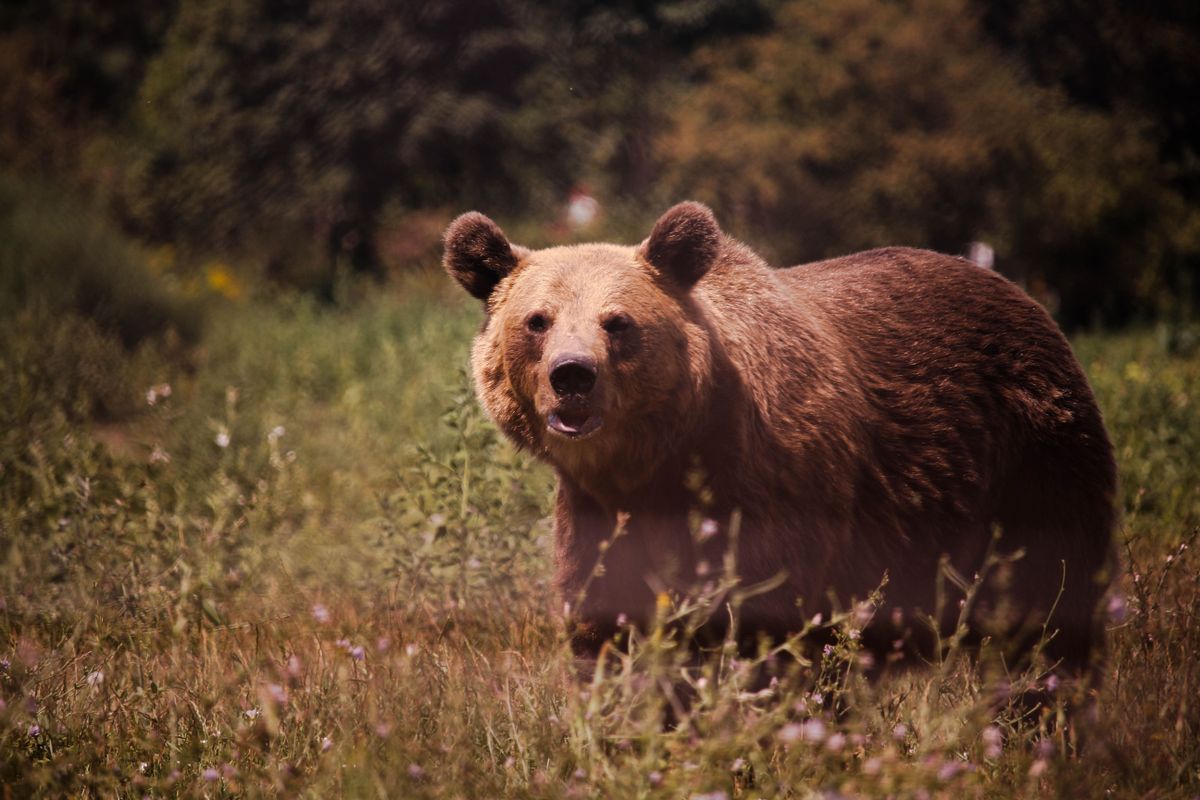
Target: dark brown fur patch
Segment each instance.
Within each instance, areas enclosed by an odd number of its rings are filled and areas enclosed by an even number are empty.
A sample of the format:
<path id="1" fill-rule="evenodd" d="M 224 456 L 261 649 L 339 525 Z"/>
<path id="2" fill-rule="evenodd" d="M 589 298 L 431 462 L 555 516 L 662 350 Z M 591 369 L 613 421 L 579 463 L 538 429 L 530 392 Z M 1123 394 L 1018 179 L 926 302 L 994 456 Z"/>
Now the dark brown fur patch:
<path id="1" fill-rule="evenodd" d="M 479 212 L 468 212 L 455 219 L 448 227 L 444 235 L 444 268 L 474 297 L 485 300 L 489 297 L 496 285 L 516 267 L 518 259 L 503 232 L 495 222 Z"/>
<path id="2" fill-rule="evenodd" d="M 690 201 L 677 204 L 659 218 L 645 244 L 644 251 L 646 261 L 678 282 L 681 286 L 690 287 L 707 271 L 716 257 L 720 246 L 721 232 L 710 209 L 702 204 Z"/>

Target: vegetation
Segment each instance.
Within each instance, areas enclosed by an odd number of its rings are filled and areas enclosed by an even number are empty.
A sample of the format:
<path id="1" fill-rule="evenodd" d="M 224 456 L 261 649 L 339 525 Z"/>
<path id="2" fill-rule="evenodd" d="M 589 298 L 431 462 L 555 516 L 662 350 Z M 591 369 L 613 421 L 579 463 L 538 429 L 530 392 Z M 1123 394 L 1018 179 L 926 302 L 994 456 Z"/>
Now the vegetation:
<path id="1" fill-rule="evenodd" d="M 5 797 L 691 797 L 1180 797 L 1200 796 L 1200 568 L 1200 327 L 1200 188 L 1194 87 L 1200 29 L 1188 2 L 1128 10 L 1121 3 L 827 0 L 597 2 L 302 0 L 132 0 L 116 4 L 15 0 L 0 7 L 0 787 Z M 952 641 L 929 668 L 870 682 L 856 636 L 870 603 L 818 621 L 834 641 L 816 664 L 795 640 L 750 656 L 721 647 L 695 661 L 671 633 L 736 600 L 740 587 L 722 584 L 703 597 L 662 597 L 662 629 L 637 635 L 598 670 L 571 659 L 551 578 L 550 473 L 503 442 L 474 402 L 464 368 L 480 312 L 436 269 L 440 232 L 453 214 L 480 205 L 528 245 L 596 238 L 639 239 L 662 208 L 688 194 L 716 205 L 726 226 L 785 263 L 885 242 L 961 251 L 974 238 L 995 245 L 998 269 L 1020 278 L 1078 332 L 1093 322 L 1137 324 L 1075 335 L 1116 444 L 1123 482 L 1122 571 L 1109 614 L 1109 650 L 1092 710 L 1066 719 L 1080 688 L 1048 685 L 1044 664 L 1007 672 L 989 650 L 973 662 Z M 566 225 L 561 204 L 582 185 L 603 209 L 590 228 Z M 1035 685 L 1048 694 L 1037 709 L 1003 701 Z"/>
<path id="2" fill-rule="evenodd" d="M 170 244 L 200 263 L 213 257 L 328 298 L 340 270 L 380 274 L 422 262 L 439 227 L 460 211 L 476 206 L 520 230 L 528 244 L 569 241 L 576 236 L 634 238 L 669 204 L 692 195 L 718 206 L 724 224 L 788 264 L 884 242 L 962 253 L 974 239 L 992 244 L 999 269 L 1028 283 L 1072 327 L 1194 314 L 1200 294 L 1200 194 L 1194 90 L 1200 32 L 1191 3 L 1176 2 L 1129 10 L 1114 1 L 1084 8 L 1072 0 L 1020 3 L 973 0 L 759 0 L 535 3 L 530 0 L 440 0 L 401 7 L 375 0 L 179 0 L 92 9 L 74 2 L 17 0 L 0 12 L 0 159 L 23 173 L 48 174 L 100 200 L 125 229 L 143 239 Z M 565 225 L 563 206 L 572 187 L 588 187 L 605 212 L 590 230 Z"/>
<path id="3" fill-rule="evenodd" d="M 1070 689 L 1033 714 L 993 703 L 997 676 L 950 651 L 932 668 L 869 684 L 854 635 L 860 611 L 820 622 L 838 633 L 821 667 L 798 667 L 768 687 L 754 677 L 783 653 L 743 659 L 720 649 L 699 667 L 663 631 L 641 638 L 606 671 L 577 675 L 550 585 L 549 475 L 500 440 L 471 397 L 463 371 L 478 310 L 462 302 L 442 274 L 415 273 L 385 295 L 348 281 L 332 306 L 299 294 L 226 298 L 209 289 L 210 323 L 194 363 L 180 367 L 157 336 L 133 354 L 117 347 L 109 392 L 141 407 L 113 422 L 94 422 L 72 411 L 79 372 L 44 355 L 58 341 L 93 347 L 74 336 L 79 316 L 6 317 L 3 322 L 0 518 L 0 782 L 15 796 L 277 796 L 755 797 L 759 796 L 1188 797 L 1200 790 L 1200 713 L 1191 699 L 1200 687 L 1196 530 L 1200 520 L 1200 368 L 1186 330 L 1092 335 L 1076 341 L 1117 441 L 1124 486 L 1126 552 L 1120 598 L 1111 605 L 1110 652 L 1087 741 L 1073 741 L 1060 717 Z M 696 619 L 705 599 L 664 598 L 663 619 Z M 1036 673 L 1005 676 L 1017 690 Z"/>

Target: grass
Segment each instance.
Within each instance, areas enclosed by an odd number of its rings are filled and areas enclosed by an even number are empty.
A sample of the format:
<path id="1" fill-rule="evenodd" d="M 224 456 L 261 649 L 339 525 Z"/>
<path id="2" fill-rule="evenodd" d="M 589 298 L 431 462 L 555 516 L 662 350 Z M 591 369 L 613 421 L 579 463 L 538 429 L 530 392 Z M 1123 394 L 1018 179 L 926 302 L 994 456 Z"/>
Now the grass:
<path id="1" fill-rule="evenodd" d="M 386 291 L 324 307 L 297 295 L 223 303 L 211 309 L 206 332 L 186 365 L 153 339 L 131 353 L 106 331 L 73 315 L 16 315 L 0 325 L 0 772 L 7 796 L 158 797 L 902 797 L 1192 797 L 1200 792 L 1200 572 L 1194 558 L 1200 510 L 1200 357 L 1169 352 L 1154 331 L 1084 336 L 1075 343 L 1106 413 L 1123 472 L 1124 607 L 1114 606 L 1107 665 L 1087 746 L 1078 751 L 1066 740 L 1057 703 L 1031 715 L 993 705 L 988 675 L 951 654 L 937 667 L 873 684 L 863 680 L 854 613 L 821 622 L 836 632 L 831 654 L 820 667 L 780 669 L 781 681 L 765 688 L 755 677 L 785 654 L 768 650 L 751 659 L 723 649 L 697 667 L 663 629 L 640 637 L 601 672 L 580 676 L 565 643 L 558 599 L 550 588 L 550 474 L 501 441 L 474 403 L 463 371 L 479 312 L 458 299 L 441 275 L 414 275 Z M 109 367 L 81 390 L 78 372 L 101 356 Z M 660 608 L 664 621 L 699 614 L 677 599 Z M 96 419 L 93 390 L 115 410 Z"/>

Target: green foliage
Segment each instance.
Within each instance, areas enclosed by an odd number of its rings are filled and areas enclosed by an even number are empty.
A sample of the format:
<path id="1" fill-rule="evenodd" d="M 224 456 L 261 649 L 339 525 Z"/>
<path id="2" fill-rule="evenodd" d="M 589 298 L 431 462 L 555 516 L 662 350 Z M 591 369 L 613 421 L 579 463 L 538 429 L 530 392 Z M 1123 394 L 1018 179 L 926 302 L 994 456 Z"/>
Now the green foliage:
<path id="1" fill-rule="evenodd" d="M 1200 182 L 1197 178 L 1195 90 L 1197 19 L 1187 2 L 1165 3 L 1147 11 L 1115 3 L 1043 2 L 758 0 L 533 3 L 529 0 L 452 1 L 394 5 L 378 1 L 185 0 L 163 4 L 22 3 L 0 10 L 0 157 L 22 171 L 49 173 L 103 200 L 128 229 L 202 255 L 249 263 L 273 280 L 330 297 L 340 274 L 356 269 L 390 273 L 436 260 L 438 232 L 454 214 L 476 206 L 508 222 L 528 219 L 517 232 L 529 244 L 569 241 L 579 236 L 640 237 L 668 204 L 692 195 L 718 206 L 724 223 L 786 263 L 897 242 L 959 253 L 974 239 L 994 245 L 1000 269 L 1021 280 L 1070 326 L 1193 314 L 1200 300 Z M 563 200 L 579 184 L 596 194 L 604 212 L 592 229 L 574 232 L 563 220 Z"/>
<path id="2" fill-rule="evenodd" d="M 352 2 L 250 3 L 197 0 L 185 2 L 146 78 L 141 122 L 149 147 L 139 173 L 133 211 L 150 232 L 225 247 L 264 240 L 281 259 L 278 269 L 290 268 L 283 256 L 305 256 L 319 263 L 346 249 L 354 258 L 368 258 L 375 217 L 389 200 L 413 208 L 455 202 L 518 202 L 538 190 L 511 171 L 554 150 L 553 130 L 525 124 L 519 99 L 540 45 L 522 7 L 502 1 L 465 5 L 449 1 L 402 5 L 363 0 Z M 291 253 L 285 245 L 300 240 Z"/>
<path id="3" fill-rule="evenodd" d="M 754 242 L 772 248 L 783 264 L 900 242 L 960 253 L 969 241 L 981 239 L 995 245 L 1000 268 L 1035 285 L 1047 282 L 1059 292 L 1064 318 L 1078 324 L 1091 310 L 1113 319 L 1126 319 L 1133 308 L 1153 307 L 1168 287 L 1161 277 L 1173 235 L 1186 216 L 1178 198 L 1163 185 L 1153 148 L 1133 125 L 1071 106 L 1057 93 L 1028 84 L 999 50 L 984 40 L 965 0 L 936 0 L 896 5 L 863 0 L 847 3 L 807 0 L 784 5 L 770 33 L 717 44 L 693 58 L 694 89 L 675 106 L 674 127 L 658 145 L 665 169 L 661 188 L 667 196 L 696 196 L 713 204 Z"/>
<path id="4" fill-rule="evenodd" d="M 195 341 L 200 331 L 200 308 L 152 272 L 143 253 L 97 211 L 46 186 L 0 175 L 0 317 L 10 318 L 22 310 L 46 316 L 74 315 L 90 319 L 99 330 L 116 335 L 129 347 L 170 332 L 183 341 Z"/>

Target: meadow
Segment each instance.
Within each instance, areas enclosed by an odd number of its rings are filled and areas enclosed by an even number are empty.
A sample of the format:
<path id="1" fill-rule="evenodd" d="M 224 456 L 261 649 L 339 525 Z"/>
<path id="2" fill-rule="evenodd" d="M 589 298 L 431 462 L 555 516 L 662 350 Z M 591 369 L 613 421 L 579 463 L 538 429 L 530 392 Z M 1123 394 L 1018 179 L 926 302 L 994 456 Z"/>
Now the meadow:
<path id="1" fill-rule="evenodd" d="M 243 286 L 220 265 L 209 266 L 198 289 L 157 271 L 152 279 L 182 296 L 203 295 L 203 329 L 122 340 L 90 310 L 34 297 L 0 319 L 0 779 L 6 797 L 220 797 L 831 798 L 1194 797 L 1200 795 L 1200 544 L 1200 354 L 1184 326 L 1079 335 L 1072 341 L 1093 382 L 1116 446 L 1122 478 L 1121 593 L 1108 605 L 1109 649 L 1087 736 L 1077 741 L 1064 723 L 1065 696 L 1031 712 L 993 702 L 997 680 L 1019 686 L 1042 677 L 1038 669 L 1002 674 L 973 665 L 952 643 L 930 668 L 868 683 L 853 612 L 820 622 L 837 633 L 827 657 L 763 688 L 754 682 L 757 667 L 797 648 L 794 641 L 752 657 L 719 647 L 698 669 L 666 628 L 638 636 L 600 672 L 578 676 L 551 583 L 549 510 L 553 475 L 506 444 L 476 406 L 465 371 L 469 342 L 481 316 L 440 271 L 414 272 L 383 287 L 342 280 L 332 302 Z M 686 625 L 707 599 L 662 598 L 661 619 Z"/>

